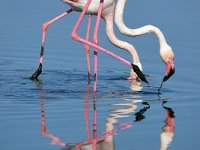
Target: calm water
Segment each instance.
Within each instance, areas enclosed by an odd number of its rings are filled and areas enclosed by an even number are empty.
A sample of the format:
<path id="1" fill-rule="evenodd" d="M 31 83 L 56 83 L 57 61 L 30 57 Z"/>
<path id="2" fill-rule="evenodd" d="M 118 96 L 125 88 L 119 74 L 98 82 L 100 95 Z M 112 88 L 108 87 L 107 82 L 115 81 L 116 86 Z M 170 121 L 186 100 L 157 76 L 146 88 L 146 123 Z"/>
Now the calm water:
<path id="1" fill-rule="evenodd" d="M 44 22 L 70 8 L 58 1 L 37 0 L 33 1 L 19 0 L 17 1 L 2 1 L 0 7 L 0 126 L 0 150 L 7 150 L 16 149 L 23 150 L 27 149 L 32 150 L 38 149 L 47 150 L 74 149 L 80 147 L 84 149 L 92 149 L 96 141 L 98 149 L 119 150 L 150 150 L 161 149 L 176 150 L 199 149 L 200 129 L 200 101 L 199 97 L 200 71 L 199 67 L 200 45 L 199 37 L 200 33 L 200 2 L 196 0 L 175 1 L 169 0 L 165 2 L 157 0 L 149 2 L 136 2 L 128 1 L 124 15 L 124 20 L 129 27 L 139 27 L 146 24 L 153 24 L 161 28 L 174 51 L 175 55 L 176 74 L 168 82 L 164 83 L 162 91 L 158 94 L 157 89 L 164 73 L 165 67 L 159 57 L 159 47 L 157 39 L 152 34 L 134 38 L 122 36 L 116 28 L 116 33 L 119 38 L 134 44 L 141 58 L 143 65 L 144 72 L 149 75 L 147 79 L 150 83 L 150 88 L 146 84 L 136 85 L 128 81 L 129 68 L 105 54 L 99 53 L 99 76 L 97 86 L 97 95 L 93 95 L 93 81 L 88 86 L 85 55 L 82 44 L 71 41 L 70 34 L 79 13 L 73 13 L 49 27 L 47 34 L 43 73 L 40 77 L 40 81 L 36 82 L 28 79 L 35 70 L 37 66 L 40 51 L 41 35 L 41 27 Z M 99 39 L 99 44 L 129 60 L 130 56 L 125 52 L 113 46 L 108 42 L 104 29 L 103 21 L 100 26 Z M 86 21 L 84 21 L 78 33 L 84 37 Z"/>

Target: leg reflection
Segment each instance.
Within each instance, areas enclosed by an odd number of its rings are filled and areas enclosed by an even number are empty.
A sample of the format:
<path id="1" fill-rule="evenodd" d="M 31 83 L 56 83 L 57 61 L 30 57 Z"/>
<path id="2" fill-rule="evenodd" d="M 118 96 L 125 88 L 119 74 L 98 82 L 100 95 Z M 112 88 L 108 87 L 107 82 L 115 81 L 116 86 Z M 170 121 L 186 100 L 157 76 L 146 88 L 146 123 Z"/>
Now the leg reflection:
<path id="1" fill-rule="evenodd" d="M 86 125 L 87 139 L 80 142 L 76 142 L 78 143 L 73 145 L 68 144 L 65 142 L 63 142 L 63 140 L 54 134 L 48 132 L 45 120 L 46 120 L 45 116 L 45 91 L 43 87 L 42 82 L 36 81 L 35 81 L 37 88 L 38 86 L 40 96 L 41 118 L 41 133 L 43 136 L 48 138 L 51 139 L 51 144 L 56 145 L 63 147 L 63 150 L 79 150 L 83 149 L 100 150 L 114 150 L 113 134 L 111 132 L 103 134 L 102 136 L 98 136 L 97 133 L 97 115 L 96 96 L 96 92 L 93 93 L 93 122 L 92 129 L 90 130 L 89 109 L 90 99 L 89 101 L 90 95 L 90 84 L 87 85 L 84 100 L 85 100 L 84 107 L 84 113 L 85 121 Z M 110 122 L 105 126 L 109 128 L 113 124 L 109 124 Z M 92 135 L 91 132 L 91 131 L 92 131 Z"/>
<path id="2" fill-rule="evenodd" d="M 37 86 L 38 86 L 40 94 L 41 99 L 40 103 L 41 109 L 41 134 L 44 136 L 49 138 L 50 140 L 51 138 L 51 144 L 54 144 L 59 145 L 63 147 L 67 146 L 67 144 L 60 139 L 60 138 L 53 134 L 48 132 L 46 127 L 45 118 L 45 92 L 43 88 L 42 82 L 35 81 Z"/>
<path id="3" fill-rule="evenodd" d="M 114 145 L 113 138 L 110 138 L 114 135 L 110 133 L 105 133 L 104 135 L 100 136 L 97 135 L 97 112 L 96 97 L 96 93 L 93 89 L 93 110 L 92 108 L 93 116 L 93 121 L 92 130 L 91 130 L 90 131 L 90 126 L 89 121 L 90 123 L 89 117 L 90 107 L 90 94 L 91 86 L 89 83 L 86 88 L 86 92 L 84 98 L 85 101 L 84 106 L 84 113 L 86 128 L 87 136 L 87 140 L 80 142 L 72 146 L 68 146 L 63 149 L 68 150 L 81 150 L 85 149 L 92 150 L 114 150 Z M 110 126 L 109 124 L 108 126 Z M 92 133 L 90 132 L 92 131 Z"/>
<path id="4" fill-rule="evenodd" d="M 45 116 L 45 101 L 46 97 L 45 94 L 45 90 L 42 84 L 36 81 L 39 91 L 41 99 L 40 101 L 41 109 L 41 134 L 45 137 L 49 138 L 51 140 L 51 144 L 62 146 L 63 150 L 79 150 L 83 149 L 94 150 L 113 150 L 115 149 L 114 140 L 113 136 L 119 131 L 127 129 L 131 127 L 134 123 L 133 119 L 131 119 L 131 121 L 122 122 L 118 122 L 121 118 L 125 117 L 132 116 L 131 114 L 137 109 L 137 105 L 134 102 L 130 101 L 123 101 L 123 103 L 118 104 L 114 104 L 114 106 L 118 109 L 112 109 L 109 113 L 109 115 L 105 123 L 105 132 L 101 132 L 103 133 L 99 135 L 97 134 L 98 128 L 98 118 L 97 120 L 98 113 L 98 109 L 96 101 L 97 98 L 95 90 L 91 90 L 91 85 L 89 84 L 87 85 L 84 98 L 84 114 L 86 129 L 86 137 L 83 141 L 79 141 L 74 144 L 69 144 L 65 142 L 60 138 L 54 134 L 53 134 L 49 132 L 45 121 L 46 120 Z M 144 108 L 139 111 L 141 115 L 142 114 L 150 108 L 149 104 L 145 102 L 143 102 Z M 89 115 L 92 115 L 92 121 L 91 118 Z"/>

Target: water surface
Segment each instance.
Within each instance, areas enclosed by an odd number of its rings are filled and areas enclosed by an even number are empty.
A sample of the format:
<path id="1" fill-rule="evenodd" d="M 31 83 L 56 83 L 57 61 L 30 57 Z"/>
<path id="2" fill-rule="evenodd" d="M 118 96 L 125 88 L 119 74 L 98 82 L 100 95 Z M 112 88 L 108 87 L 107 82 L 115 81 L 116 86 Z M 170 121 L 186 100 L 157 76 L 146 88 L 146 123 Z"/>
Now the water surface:
<path id="1" fill-rule="evenodd" d="M 157 91 L 164 73 L 165 67 L 159 57 L 159 45 L 157 39 L 152 34 L 134 38 L 127 37 L 120 34 L 116 28 L 116 34 L 119 38 L 129 42 L 135 46 L 140 56 L 147 79 L 150 83 L 150 88 L 144 83 L 130 83 L 127 79 L 129 72 L 129 68 L 120 62 L 99 52 L 99 70 L 96 96 L 93 92 L 93 81 L 88 85 L 85 55 L 83 45 L 70 39 L 70 34 L 79 14 L 73 13 L 54 24 L 48 29 L 46 42 L 43 72 L 38 81 L 28 80 L 36 68 L 40 51 L 41 35 L 41 27 L 44 22 L 70 8 L 58 1 L 30 1 L 20 0 L 15 2 L 3 1 L 0 6 L 0 79 L 0 149 L 4 150 L 17 149 L 47 149 L 75 149 L 75 147 L 90 148 L 96 144 L 102 150 L 106 147 L 110 150 L 147 150 L 164 149 L 173 150 L 199 149 L 200 127 L 199 115 L 200 117 L 199 85 L 200 81 L 199 77 L 200 73 L 199 65 L 200 47 L 199 41 L 200 27 L 199 2 L 195 0 L 161 2 L 157 0 L 146 3 L 127 1 L 126 10 L 124 14 L 124 20 L 129 27 L 138 27 L 148 24 L 153 24 L 161 28 L 174 51 L 175 55 L 176 74 L 164 84 L 160 94 Z M 99 44 L 130 61 L 130 56 L 125 52 L 111 45 L 106 37 L 103 20 L 100 25 L 99 38 Z M 86 23 L 85 19 L 79 32 L 80 36 L 85 36 Z"/>

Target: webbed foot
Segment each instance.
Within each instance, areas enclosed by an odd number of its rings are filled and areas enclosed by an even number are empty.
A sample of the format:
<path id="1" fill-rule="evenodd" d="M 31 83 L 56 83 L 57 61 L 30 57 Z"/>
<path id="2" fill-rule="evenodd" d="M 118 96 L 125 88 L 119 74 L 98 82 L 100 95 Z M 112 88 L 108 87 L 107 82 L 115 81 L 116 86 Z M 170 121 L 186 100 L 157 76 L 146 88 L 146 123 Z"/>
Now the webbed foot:
<path id="1" fill-rule="evenodd" d="M 42 64 L 40 63 L 37 69 L 30 78 L 32 80 L 38 80 L 38 76 L 42 73 Z"/>

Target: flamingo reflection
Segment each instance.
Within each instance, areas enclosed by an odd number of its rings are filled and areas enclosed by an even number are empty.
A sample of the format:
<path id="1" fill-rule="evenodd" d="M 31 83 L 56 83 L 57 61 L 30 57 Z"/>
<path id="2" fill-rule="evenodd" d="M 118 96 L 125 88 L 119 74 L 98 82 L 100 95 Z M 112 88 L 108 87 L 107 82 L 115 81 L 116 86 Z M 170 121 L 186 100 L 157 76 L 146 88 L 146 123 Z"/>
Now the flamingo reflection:
<path id="1" fill-rule="evenodd" d="M 120 130 L 125 130 L 132 127 L 134 123 L 140 122 L 145 119 L 144 113 L 147 113 L 150 108 L 150 102 L 144 101 L 135 101 L 136 100 L 130 101 L 123 101 L 117 104 L 113 104 L 114 109 L 110 110 L 107 118 L 105 122 L 105 131 L 101 135 L 97 135 L 97 113 L 96 96 L 95 92 L 90 93 L 90 88 L 91 90 L 90 84 L 87 85 L 85 94 L 84 99 L 84 115 L 86 128 L 87 137 L 85 140 L 77 142 L 76 144 L 69 144 L 54 134 L 48 132 L 47 127 L 45 121 L 45 91 L 42 85 L 38 84 L 39 85 L 41 100 L 41 134 L 45 137 L 49 138 L 51 140 L 51 144 L 61 146 L 65 150 L 103 150 L 115 150 L 114 137 Z M 161 132 L 160 136 L 161 140 L 160 150 L 166 150 L 172 141 L 174 136 L 174 113 L 172 109 L 168 107 L 164 106 L 165 103 L 162 104 L 163 108 L 166 113 L 166 120 Z M 92 94 L 93 100 L 92 114 L 93 112 L 92 129 L 89 123 L 91 122 L 89 118 L 90 112 L 89 114 L 90 108 L 90 98 L 91 98 L 90 94 Z M 120 123 L 121 118 L 126 118 L 124 117 L 129 117 L 127 118 L 132 120 Z M 138 103 L 141 102 L 143 107 L 140 109 L 137 108 L 139 107 Z M 135 116 L 135 119 L 131 118 L 131 116 Z"/>
<path id="2" fill-rule="evenodd" d="M 54 144 L 59 145 L 63 147 L 67 145 L 67 144 L 60 139 L 60 138 L 53 134 L 48 132 L 46 127 L 45 118 L 45 111 L 44 107 L 45 103 L 45 92 L 43 88 L 42 82 L 41 81 L 37 81 L 35 82 L 38 88 L 39 88 L 41 101 L 40 100 L 41 112 L 41 134 L 44 136 L 49 138 L 50 140 L 51 138 L 51 144 Z"/>
<path id="3" fill-rule="evenodd" d="M 140 109 L 136 114 L 135 112 L 135 122 L 138 122 L 144 120 L 142 119 L 146 119 L 145 118 L 144 114 L 150 107 L 149 103 L 145 102 L 142 102 L 143 105 L 145 105 L 144 108 Z"/>
<path id="4" fill-rule="evenodd" d="M 66 150 L 80 150 L 84 149 L 93 150 L 114 150 L 114 142 L 113 137 L 118 131 L 126 129 L 132 127 L 131 122 L 124 122 L 118 123 L 117 118 L 127 117 L 126 116 L 126 115 L 132 112 L 134 112 L 137 107 L 137 106 L 132 103 L 122 104 L 115 104 L 126 108 L 117 109 L 111 110 L 109 116 L 106 120 L 104 133 L 100 136 L 97 136 L 97 114 L 96 99 L 96 95 L 94 92 L 93 99 L 93 123 L 92 128 L 93 126 L 92 132 L 92 136 L 90 135 L 91 133 L 89 122 L 89 109 L 90 99 L 89 101 L 90 95 L 90 85 L 89 83 L 86 89 L 86 93 L 84 99 L 85 100 L 84 107 L 84 113 L 86 128 L 87 135 L 87 139 L 76 144 L 72 145 L 68 144 L 65 142 L 60 138 L 54 134 L 48 132 L 45 121 L 45 92 L 43 89 L 42 85 L 38 84 L 40 89 L 41 104 L 41 134 L 46 137 L 50 139 L 51 139 L 51 144 L 58 145 L 62 147 Z M 116 127 L 113 125 L 116 124 Z"/>
<path id="5" fill-rule="evenodd" d="M 41 134 L 46 137 L 47 137 L 52 140 L 51 143 L 52 144 L 54 144 L 59 145 L 63 147 L 67 146 L 67 144 L 60 139 L 60 138 L 53 134 L 48 132 L 46 128 L 45 118 L 44 103 L 44 99 L 42 99 L 41 102 L 41 110 L 42 120 L 41 118 L 42 122 L 41 129 Z"/>
<path id="6" fill-rule="evenodd" d="M 165 122 L 160 135 L 160 141 L 161 139 L 160 146 L 160 150 L 167 150 L 167 149 L 170 145 L 173 140 L 175 129 L 175 119 L 174 110 L 173 112 L 172 108 L 164 106 L 164 105 L 168 102 L 163 100 L 163 101 L 162 106 L 166 114 L 166 117 Z M 139 122 L 145 119 L 144 113 L 150 108 L 150 104 L 149 103 L 151 100 L 149 102 L 145 101 L 141 100 L 133 100 L 136 104 L 136 102 L 140 102 L 145 106 L 137 112 L 135 114 L 135 122 Z M 142 91 L 143 88 L 142 87 L 140 81 L 134 80 L 133 82 L 131 79 L 130 84 L 130 86 L 131 90 L 136 91 Z M 161 94 L 158 91 L 158 99 L 155 101 L 161 101 L 162 101 L 159 94 Z"/>
<path id="7" fill-rule="evenodd" d="M 173 139 L 174 135 L 175 127 L 175 123 L 174 121 L 175 117 L 174 112 L 171 108 L 167 107 L 166 108 L 163 104 L 163 107 L 166 113 L 166 118 L 165 123 L 162 129 L 161 136 L 160 134 L 161 142 L 160 150 L 166 150 L 171 143 Z"/>

